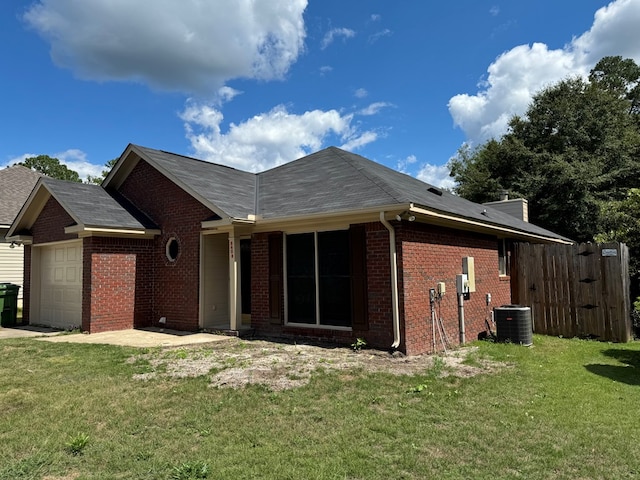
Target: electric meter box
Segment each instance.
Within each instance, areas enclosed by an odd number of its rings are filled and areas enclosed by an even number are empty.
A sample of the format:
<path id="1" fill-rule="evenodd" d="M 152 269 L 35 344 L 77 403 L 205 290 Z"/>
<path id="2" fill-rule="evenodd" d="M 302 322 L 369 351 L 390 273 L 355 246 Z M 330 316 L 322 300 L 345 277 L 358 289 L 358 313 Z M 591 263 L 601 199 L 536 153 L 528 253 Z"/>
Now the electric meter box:
<path id="1" fill-rule="evenodd" d="M 472 293 L 476 291 L 475 278 L 474 257 L 462 257 L 462 273 L 467 275 L 468 288 L 467 292 L 471 292 Z"/>
<path id="2" fill-rule="evenodd" d="M 456 276 L 456 292 L 459 294 L 464 294 L 469 293 L 469 289 L 468 278 L 466 274 L 459 274 L 457 275 Z"/>

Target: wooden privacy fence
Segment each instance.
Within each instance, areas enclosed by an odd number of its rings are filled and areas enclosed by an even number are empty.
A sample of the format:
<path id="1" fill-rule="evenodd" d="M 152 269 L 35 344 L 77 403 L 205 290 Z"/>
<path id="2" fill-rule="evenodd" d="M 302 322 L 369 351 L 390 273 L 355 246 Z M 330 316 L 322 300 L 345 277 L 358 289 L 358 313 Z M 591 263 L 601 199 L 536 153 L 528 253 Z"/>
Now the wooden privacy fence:
<path id="1" fill-rule="evenodd" d="M 535 333 L 571 337 L 590 337 L 605 341 L 626 342 L 632 339 L 632 330 L 630 314 L 629 279 L 629 255 L 627 245 L 619 243 L 597 244 L 551 245 L 515 243 L 513 252 L 511 278 L 513 303 L 531 307 Z"/>

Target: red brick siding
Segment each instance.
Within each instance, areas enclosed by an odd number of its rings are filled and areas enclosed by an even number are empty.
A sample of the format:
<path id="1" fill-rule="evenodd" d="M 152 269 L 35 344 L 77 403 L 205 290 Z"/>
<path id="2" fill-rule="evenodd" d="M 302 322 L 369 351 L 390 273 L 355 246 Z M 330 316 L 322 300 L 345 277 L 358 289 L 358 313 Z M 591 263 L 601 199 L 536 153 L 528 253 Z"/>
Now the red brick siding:
<path id="1" fill-rule="evenodd" d="M 429 288 L 436 288 L 438 282 L 445 282 L 447 292 L 437 308 L 437 318 L 442 317 L 448 338 L 455 344 L 459 344 L 459 332 L 457 298 L 455 287 L 455 275 L 462 273 L 462 257 L 474 257 L 476 289 L 464 303 L 466 340 L 471 341 L 477 339 L 479 334 L 486 330 L 485 321 L 489 319 L 492 307 L 510 303 L 510 283 L 507 277 L 500 277 L 498 267 L 498 245 L 495 237 L 421 224 L 404 223 L 397 228 L 397 237 L 399 272 L 399 293 L 401 312 L 402 350 L 411 355 L 433 352 L 431 319 L 429 297 Z M 436 333 L 436 350 L 442 349 L 440 338 Z M 492 294 L 491 306 L 486 304 L 486 293 Z"/>
<path id="2" fill-rule="evenodd" d="M 369 345 L 376 348 L 390 349 L 393 341 L 392 287 L 390 255 L 389 232 L 380 222 L 366 224 L 367 266 L 368 312 L 369 324 L 367 332 L 354 332 L 354 338 L 363 337 Z"/>
<path id="3" fill-rule="evenodd" d="M 54 197 L 50 197 L 31 229 L 34 244 L 39 244 L 67 240 L 77 239 L 77 234 L 64 234 L 65 227 L 77 224 L 73 219 L 55 199 Z"/>
<path id="4" fill-rule="evenodd" d="M 166 327 L 184 330 L 197 330 L 199 326 L 199 287 L 201 222 L 212 218 L 216 215 L 147 163 L 141 159 L 119 189 L 120 193 L 150 217 L 161 229 L 162 235 L 155 239 L 153 255 L 154 287 L 153 305 L 151 315 L 153 325 L 158 325 L 159 317 L 166 317 Z M 173 236 L 179 241 L 180 251 L 176 261 L 171 263 L 166 257 L 165 250 L 166 242 Z"/>
<path id="5" fill-rule="evenodd" d="M 149 326 L 151 324 L 153 289 L 152 253 L 154 244 L 152 240 L 89 237 L 83 240 L 83 306 L 82 327 L 84 331 L 96 332 Z"/>
<path id="6" fill-rule="evenodd" d="M 270 325 L 269 284 L 269 234 L 265 233 L 261 233 L 252 235 L 251 244 L 251 327 L 261 334 L 273 334 L 280 330 L 279 326 Z"/>

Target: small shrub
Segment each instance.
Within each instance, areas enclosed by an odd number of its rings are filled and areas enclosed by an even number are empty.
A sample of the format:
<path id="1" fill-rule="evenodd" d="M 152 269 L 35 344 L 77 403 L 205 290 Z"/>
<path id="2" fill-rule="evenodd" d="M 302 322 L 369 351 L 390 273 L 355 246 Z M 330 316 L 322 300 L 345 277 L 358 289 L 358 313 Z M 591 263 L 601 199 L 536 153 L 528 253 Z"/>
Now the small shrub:
<path id="1" fill-rule="evenodd" d="M 173 480 L 187 480 L 204 479 L 208 478 L 210 472 L 208 463 L 197 461 L 195 462 L 186 462 L 174 467 L 171 478 Z"/>
<path id="2" fill-rule="evenodd" d="M 411 388 L 406 392 L 408 393 L 420 393 L 426 390 L 428 386 L 427 385 L 426 383 L 421 383 L 423 384 L 419 384 Z"/>
<path id="3" fill-rule="evenodd" d="M 364 348 L 366 348 L 367 344 L 366 340 L 362 338 L 357 338 L 354 343 L 351 344 L 352 349 L 355 351 L 359 351 L 363 349 Z"/>
<path id="4" fill-rule="evenodd" d="M 82 454 L 89 441 L 89 436 L 84 433 L 80 433 L 75 436 L 66 444 L 66 448 L 69 453 L 75 456 Z"/>

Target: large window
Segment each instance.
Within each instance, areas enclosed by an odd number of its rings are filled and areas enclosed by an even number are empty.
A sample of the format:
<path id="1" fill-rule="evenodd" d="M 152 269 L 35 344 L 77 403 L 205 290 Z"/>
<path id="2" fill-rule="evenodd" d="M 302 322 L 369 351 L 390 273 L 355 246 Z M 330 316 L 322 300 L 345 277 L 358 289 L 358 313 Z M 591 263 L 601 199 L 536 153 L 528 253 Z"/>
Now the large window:
<path id="1" fill-rule="evenodd" d="M 287 323 L 343 327 L 351 327 L 352 307 L 349 231 L 339 231 L 292 234 L 286 236 L 286 277 Z"/>

